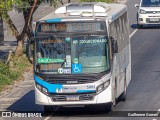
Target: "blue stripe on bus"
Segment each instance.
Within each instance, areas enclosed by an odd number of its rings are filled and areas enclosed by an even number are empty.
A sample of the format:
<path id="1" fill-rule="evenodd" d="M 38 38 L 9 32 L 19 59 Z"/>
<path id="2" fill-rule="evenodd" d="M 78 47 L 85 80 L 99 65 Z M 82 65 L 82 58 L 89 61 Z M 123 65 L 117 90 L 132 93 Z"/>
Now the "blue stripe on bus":
<path id="1" fill-rule="evenodd" d="M 61 22 L 61 18 L 55 18 L 53 19 L 52 19 L 44 20 L 49 23 L 54 22 Z"/>
<path id="2" fill-rule="evenodd" d="M 48 89 L 48 92 L 52 93 L 56 93 L 57 88 L 59 90 L 61 90 L 63 87 L 63 85 L 59 84 L 51 84 L 44 81 L 39 78 L 35 75 L 34 74 L 34 79 L 36 82 L 37 83 L 44 87 Z"/>
<path id="3" fill-rule="evenodd" d="M 47 88 L 49 93 L 58 93 L 56 92 L 57 88 L 59 92 L 62 88 L 63 90 L 63 85 L 61 84 L 51 84 L 46 82 L 42 80 L 38 77 L 35 75 L 34 74 L 34 78 L 35 82 L 44 87 Z M 96 92 L 96 90 L 77 90 L 76 93 L 88 93 L 91 92 L 89 93 Z"/>

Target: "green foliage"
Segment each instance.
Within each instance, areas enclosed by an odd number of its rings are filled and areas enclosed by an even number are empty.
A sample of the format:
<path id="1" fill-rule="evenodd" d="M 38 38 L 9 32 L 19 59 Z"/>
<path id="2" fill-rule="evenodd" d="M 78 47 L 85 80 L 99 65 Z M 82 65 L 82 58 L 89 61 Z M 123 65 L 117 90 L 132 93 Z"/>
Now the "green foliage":
<path id="1" fill-rule="evenodd" d="M 5 64 L 1 63 L 0 64 L 0 73 L 4 75 L 8 75 L 9 71 L 9 66 Z"/>
<path id="2" fill-rule="evenodd" d="M 109 3 L 115 1 L 113 0 L 81 0 L 81 2 L 104 2 Z"/>
<path id="3" fill-rule="evenodd" d="M 29 0 L 15 0 L 14 4 L 14 8 L 15 10 L 22 11 L 24 9 L 26 9 L 30 7 L 30 2 L 27 1 Z"/>
<path id="4" fill-rule="evenodd" d="M 12 75 L 10 69 L 9 71 L 9 66 L 3 63 L 0 63 L 0 91 L 7 85 L 11 84 L 12 82 L 11 77 Z"/>
<path id="5" fill-rule="evenodd" d="M 0 3 L 0 10 L 3 11 L 1 10 L 6 10 L 11 9 L 12 5 L 13 7 L 14 1 L 12 0 L 1 0 Z"/>
<path id="6" fill-rule="evenodd" d="M 32 6 L 34 2 L 34 0 L 1 0 L 0 3 L 0 11 L 8 11 L 14 8 L 16 10 L 20 11 L 24 11 L 24 10 L 29 8 L 32 7 Z M 56 5 L 57 7 L 58 3 L 62 3 L 65 1 L 63 0 L 38 0 L 37 5 L 38 7 L 42 2 L 46 2 L 50 3 L 50 5 L 55 7 Z"/>
<path id="7" fill-rule="evenodd" d="M 12 80 L 7 76 L 0 73 L 0 91 L 2 91 L 6 85 L 10 85 L 12 82 Z"/>
<path id="8" fill-rule="evenodd" d="M 7 10 L 12 8 L 13 4 L 13 0 L 1 0 L 0 3 L 0 19 L 5 19 L 6 18 Z"/>
<path id="9" fill-rule="evenodd" d="M 5 86 L 12 84 L 14 80 L 20 79 L 21 76 L 23 76 L 24 72 L 29 70 L 27 69 L 31 67 L 31 65 L 28 60 L 25 56 L 26 55 L 22 56 L 18 58 L 13 58 L 13 61 L 9 64 L 13 64 L 11 65 L 7 65 L 3 63 L 0 63 L 0 91 L 2 91 L 3 90 Z"/>
<path id="10" fill-rule="evenodd" d="M 13 66 L 9 68 L 12 70 L 15 70 L 21 72 L 22 72 L 26 69 L 25 68 L 31 65 L 28 60 L 28 58 L 24 55 L 18 58 L 14 58 L 13 61 Z"/>
<path id="11" fill-rule="evenodd" d="M 50 0 L 50 5 L 56 7 L 58 6 L 59 0 Z"/>

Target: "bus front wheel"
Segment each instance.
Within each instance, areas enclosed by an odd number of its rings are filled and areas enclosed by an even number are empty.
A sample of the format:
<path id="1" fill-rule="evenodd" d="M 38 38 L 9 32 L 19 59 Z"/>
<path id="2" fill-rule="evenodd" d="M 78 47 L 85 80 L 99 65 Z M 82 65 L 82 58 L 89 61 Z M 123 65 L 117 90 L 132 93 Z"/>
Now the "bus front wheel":
<path id="1" fill-rule="evenodd" d="M 127 91 L 127 85 L 126 80 L 125 78 L 124 85 L 124 90 L 120 97 L 120 101 L 126 101 Z"/>
<path id="2" fill-rule="evenodd" d="M 113 111 L 113 110 L 117 103 L 117 101 L 116 96 L 113 101 L 113 102 L 108 103 L 104 105 L 105 110 L 106 112 Z"/>
<path id="3" fill-rule="evenodd" d="M 127 91 L 127 82 L 126 77 L 126 73 L 125 71 L 124 82 L 124 90 L 122 94 L 120 95 L 119 100 L 122 101 L 126 101 Z"/>
<path id="4" fill-rule="evenodd" d="M 116 106 L 117 102 L 116 94 L 117 92 L 117 81 L 115 77 L 115 85 L 113 89 L 113 93 L 112 98 L 113 96 L 112 100 L 113 98 L 112 102 L 111 102 L 106 105 L 105 106 L 105 111 L 112 111 L 115 106 Z"/>

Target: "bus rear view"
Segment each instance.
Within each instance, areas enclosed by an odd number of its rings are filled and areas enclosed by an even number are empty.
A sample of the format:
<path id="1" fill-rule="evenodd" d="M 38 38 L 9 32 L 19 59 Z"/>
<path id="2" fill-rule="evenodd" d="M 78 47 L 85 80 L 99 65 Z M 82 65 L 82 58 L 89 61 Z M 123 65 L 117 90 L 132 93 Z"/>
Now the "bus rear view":
<path id="1" fill-rule="evenodd" d="M 36 24 L 35 36 L 32 43 L 34 44 L 34 69 L 35 91 L 36 104 L 44 105 L 44 111 L 51 111 L 54 105 L 55 106 L 89 105 L 96 104 L 109 104 L 109 108 L 112 109 L 116 104 L 116 100 L 119 97 L 124 100 L 126 95 L 126 89 L 129 83 L 130 79 L 130 44 L 129 37 L 125 37 L 128 44 L 124 43 L 125 53 L 123 49 L 118 50 L 119 42 L 113 38 L 115 36 L 110 36 L 111 31 L 109 32 L 111 23 L 121 16 L 128 15 L 124 13 L 126 13 L 126 6 L 122 5 L 112 5 L 104 3 L 80 3 L 76 4 L 68 4 L 63 6 L 59 8 L 54 12 L 39 20 Z M 122 56 L 124 60 L 123 63 L 120 63 L 116 58 L 118 56 Z M 117 7 L 120 6 L 118 11 L 113 10 L 113 7 Z M 113 11 L 115 11 L 115 18 L 111 17 Z M 126 31 L 128 31 L 127 25 L 126 27 Z M 125 66 L 119 64 L 126 64 Z M 125 20 L 127 20 L 127 16 L 126 16 Z M 122 69 L 121 73 L 124 74 L 119 74 Z"/>

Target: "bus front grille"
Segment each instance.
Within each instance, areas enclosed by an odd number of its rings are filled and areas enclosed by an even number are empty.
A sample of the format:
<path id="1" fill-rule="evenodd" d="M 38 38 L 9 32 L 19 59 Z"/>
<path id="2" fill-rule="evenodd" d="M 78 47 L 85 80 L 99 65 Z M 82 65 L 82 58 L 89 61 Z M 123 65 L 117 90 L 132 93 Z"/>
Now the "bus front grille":
<path id="1" fill-rule="evenodd" d="M 51 84 L 81 84 L 92 83 L 98 80 L 97 78 L 93 77 L 67 77 L 69 76 L 63 78 L 59 77 L 57 77 L 51 78 L 53 77 L 48 78 L 47 82 L 49 82 Z"/>
<path id="2" fill-rule="evenodd" d="M 93 94 L 87 94 L 73 95 L 53 95 L 51 96 L 52 100 L 52 101 L 56 102 L 67 101 L 80 101 L 93 100 L 95 96 L 95 94 L 91 93 Z"/>
<path id="3" fill-rule="evenodd" d="M 95 80 L 91 79 L 93 80 L 85 79 L 78 79 L 80 80 L 76 79 L 75 80 L 71 80 L 67 79 L 69 80 L 65 79 L 67 80 L 61 79 L 62 80 L 58 79 L 60 80 L 53 80 L 47 81 L 51 84 L 81 84 L 92 83 L 96 81 L 98 79 Z"/>

